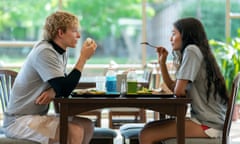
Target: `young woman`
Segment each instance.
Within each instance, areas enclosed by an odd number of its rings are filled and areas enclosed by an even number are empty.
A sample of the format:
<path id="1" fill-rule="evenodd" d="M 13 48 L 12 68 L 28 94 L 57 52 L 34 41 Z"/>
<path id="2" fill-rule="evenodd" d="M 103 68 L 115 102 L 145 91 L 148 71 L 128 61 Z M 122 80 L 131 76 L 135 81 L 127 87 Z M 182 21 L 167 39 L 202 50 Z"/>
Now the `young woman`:
<path id="1" fill-rule="evenodd" d="M 217 137 L 221 136 L 227 107 L 228 96 L 224 79 L 209 46 L 207 37 L 203 27 L 200 21 L 194 18 L 184 18 L 175 22 L 173 27 L 171 39 L 170 39 L 175 59 L 174 61 L 177 66 L 176 76 L 176 80 L 171 79 L 167 70 L 166 61 L 169 52 L 163 47 L 157 47 L 158 60 L 164 82 L 174 93 L 178 97 L 186 96 L 192 98 L 191 107 L 191 117 L 185 119 L 185 137 Z M 139 140 L 141 144 L 152 144 L 165 139 L 176 137 L 176 120 L 167 120 L 165 121 L 156 121 L 148 123 L 141 131 Z"/>

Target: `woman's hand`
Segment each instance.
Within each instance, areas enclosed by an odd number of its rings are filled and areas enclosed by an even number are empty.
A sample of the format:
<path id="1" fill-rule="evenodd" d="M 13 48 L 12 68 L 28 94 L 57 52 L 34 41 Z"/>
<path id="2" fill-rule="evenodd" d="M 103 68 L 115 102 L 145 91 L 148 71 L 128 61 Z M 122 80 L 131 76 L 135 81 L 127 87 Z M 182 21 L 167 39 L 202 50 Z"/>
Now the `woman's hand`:
<path id="1" fill-rule="evenodd" d="M 50 88 L 41 93 L 41 95 L 36 99 L 35 103 L 38 104 L 43 105 L 44 104 L 48 104 L 52 101 L 56 94 L 53 88 Z"/>
<path id="2" fill-rule="evenodd" d="M 162 47 L 157 47 L 156 50 L 158 54 L 158 61 L 160 68 L 162 76 L 164 82 L 167 86 L 167 87 L 173 91 L 175 86 L 175 81 L 172 80 L 168 72 L 167 66 L 166 63 L 167 58 L 168 54 L 168 50 L 167 52 L 166 48 Z"/>
<path id="3" fill-rule="evenodd" d="M 159 64 L 166 64 L 167 57 L 168 55 L 168 50 L 167 52 L 166 48 L 162 47 L 158 47 L 157 49 L 156 47 L 156 51 L 158 54 L 158 60 Z"/>
<path id="4" fill-rule="evenodd" d="M 85 41 L 81 50 L 81 57 L 85 59 L 83 60 L 87 60 L 88 59 L 94 54 L 97 47 L 97 46 L 96 42 L 92 39 L 91 38 L 87 38 Z"/>

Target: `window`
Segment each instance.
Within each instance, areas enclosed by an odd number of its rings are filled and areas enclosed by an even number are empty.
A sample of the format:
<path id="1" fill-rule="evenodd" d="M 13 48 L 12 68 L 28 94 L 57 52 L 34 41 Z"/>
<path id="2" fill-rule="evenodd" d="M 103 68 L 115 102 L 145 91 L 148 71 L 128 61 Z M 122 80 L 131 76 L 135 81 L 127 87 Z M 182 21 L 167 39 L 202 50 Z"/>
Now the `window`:
<path id="1" fill-rule="evenodd" d="M 106 0 L 90 0 L 86 1 L 72 0 L 43 0 L 39 1 L 31 0 L 26 0 L 22 1 L 16 0 L 1 0 L 0 11 L 0 65 L 6 66 L 13 65 L 21 66 L 25 58 L 30 51 L 34 42 L 41 39 L 41 33 L 45 18 L 51 13 L 60 8 L 71 12 L 79 17 L 81 25 L 81 37 L 78 48 L 70 50 L 70 57 L 69 64 L 74 64 L 77 57 L 78 57 L 82 41 L 89 37 L 94 38 L 99 46 L 93 58 L 88 61 L 86 68 L 93 69 L 97 67 L 96 65 L 103 64 L 107 65 L 112 61 L 128 68 L 127 64 L 132 64 L 140 66 L 151 61 L 156 59 L 155 50 L 148 47 L 144 47 L 140 44 L 144 39 L 155 45 L 161 45 L 167 47 L 170 53 L 171 48 L 169 39 L 172 27 L 172 23 L 179 18 L 190 16 L 200 18 L 206 29 L 209 39 L 225 40 L 225 9 L 225 1 L 213 0 L 212 1 L 206 0 L 132 0 L 122 0 L 118 1 Z M 240 23 L 238 19 L 232 22 L 232 36 L 236 36 Z M 236 12 L 240 4 L 240 0 L 231 0 L 231 10 Z"/>

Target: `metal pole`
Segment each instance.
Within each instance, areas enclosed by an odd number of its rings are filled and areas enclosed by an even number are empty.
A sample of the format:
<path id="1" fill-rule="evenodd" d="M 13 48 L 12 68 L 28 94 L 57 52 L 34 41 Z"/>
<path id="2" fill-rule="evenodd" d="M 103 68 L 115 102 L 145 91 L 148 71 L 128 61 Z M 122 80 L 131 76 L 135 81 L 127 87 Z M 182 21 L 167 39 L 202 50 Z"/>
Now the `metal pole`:
<path id="1" fill-rule="evenodd" d="M 230 0 L 226 0 L 226 23 L 225 30 L 225 34 L 226 42 L 227 40 L 230 36 Z"/>
<path id="2" fill-rule="evenodd" d="M 59 10 L 62 10 L 62 0 L 59 0 L 58 7 Z"/>
<path id="3" fill-rule="evenodd" d="M 146 40 L 146 0 L 142 0 L 142 41 L 145 42 Z M 142 47 L 142 66 L 144 67 L 146 64 L 146 45 L 141 45 Z"/>

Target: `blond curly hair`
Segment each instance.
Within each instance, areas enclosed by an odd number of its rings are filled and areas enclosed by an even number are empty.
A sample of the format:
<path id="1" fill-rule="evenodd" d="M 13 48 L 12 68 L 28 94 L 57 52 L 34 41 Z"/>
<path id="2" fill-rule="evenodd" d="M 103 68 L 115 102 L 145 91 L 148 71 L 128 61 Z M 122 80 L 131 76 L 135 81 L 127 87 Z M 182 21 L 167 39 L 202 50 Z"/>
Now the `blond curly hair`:
<path id="1" fill-rule="evenodd" d="M 60 29 L 64 32 L 66 32 L 67 28 L 71 28 L 77 25 L 78 27 L 79 25 L 79 19 L 74 15 L 68 12 L 64 11 L 56 11 L 47 17 L 45 23 L 43 30 L 43 39 L 46 40 L 50 41 L 54 39 L 56 36 L 59 29 Z"/>

